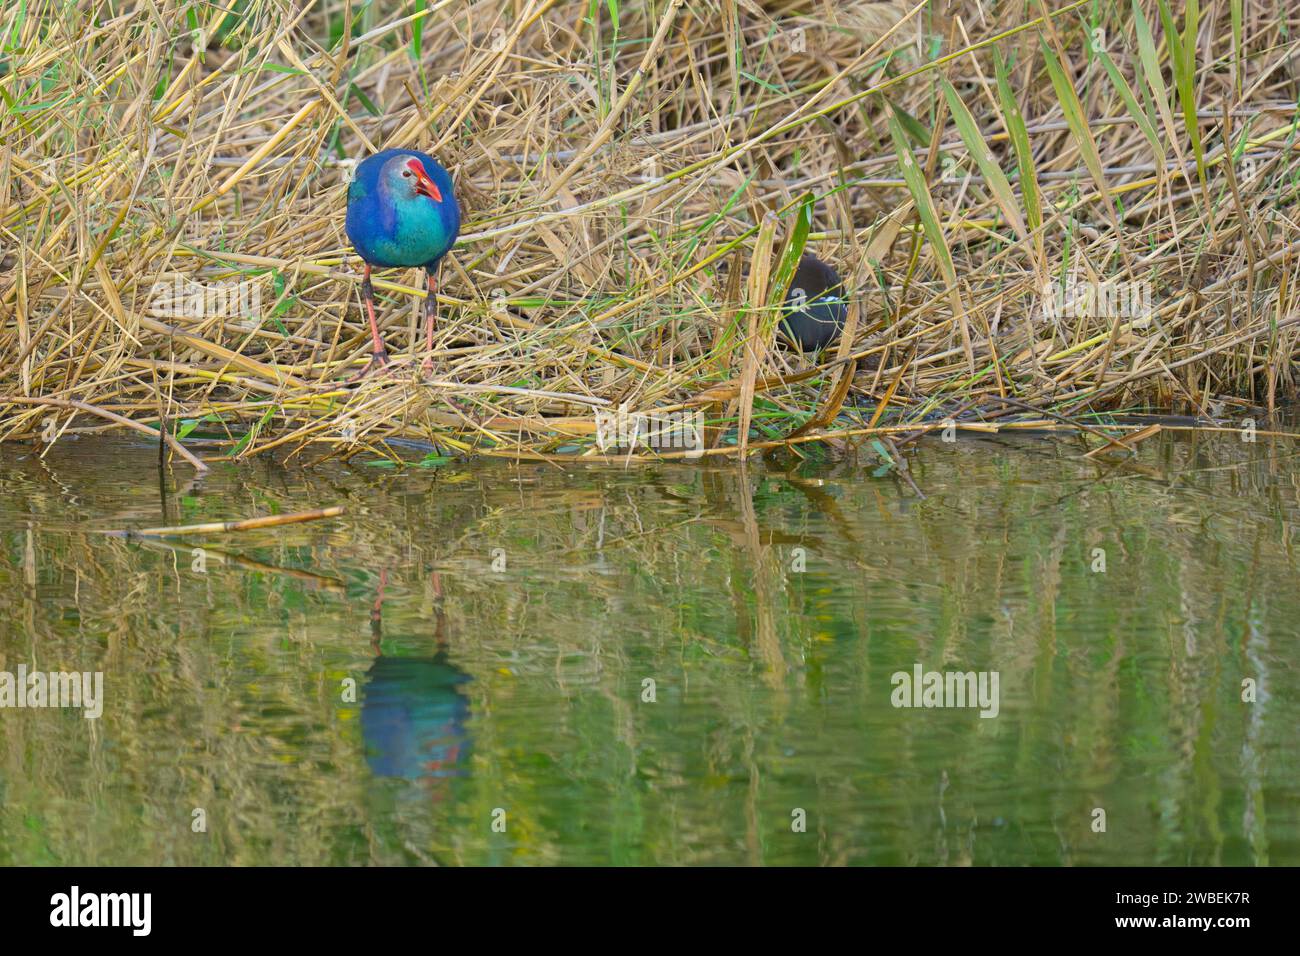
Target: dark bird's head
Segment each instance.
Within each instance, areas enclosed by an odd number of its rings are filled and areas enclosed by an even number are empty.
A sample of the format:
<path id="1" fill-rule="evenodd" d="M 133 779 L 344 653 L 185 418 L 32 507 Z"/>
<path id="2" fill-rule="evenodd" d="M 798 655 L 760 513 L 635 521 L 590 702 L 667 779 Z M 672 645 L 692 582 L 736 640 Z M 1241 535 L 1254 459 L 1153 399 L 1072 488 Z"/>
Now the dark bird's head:
<path id="1" fill-rule="evenodd" d="M 440 204 L 443 200 L 443 195 L 419 158 L 409 155 L 396 155 L 387 160 L 381 169 L 380 176 L 390 192 L 396 198 L 413 199 L 417 196 L 425 196 Z"/>
<path id="2" fill-rule="evenodd" d="M 796 270 L 786 297 L 781 326 L 786 336 L 804 352 L 816 352 L 835 342 L 843 328 L 847 317 L 847 298 L 842 281 L 834 268 L 810 254 L 804 254 Z"/>

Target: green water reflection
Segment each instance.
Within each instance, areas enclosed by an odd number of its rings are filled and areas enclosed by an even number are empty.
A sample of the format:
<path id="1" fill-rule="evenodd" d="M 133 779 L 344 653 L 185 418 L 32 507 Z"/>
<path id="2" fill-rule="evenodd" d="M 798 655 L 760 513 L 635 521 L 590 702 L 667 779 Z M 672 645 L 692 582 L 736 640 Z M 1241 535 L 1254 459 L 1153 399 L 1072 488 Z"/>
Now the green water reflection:
<path id="1" fill-rule="evenodd" d="M 88 721 L 75 710 L 0 709 L 0 864 L 1300 864 L 1300 584 L 1296 445 L 1229 438 L 1153 438 L 1133 463 L 1087 461 L 1075 440 L 999 439 L 925 443 L 912 468 L 924 499 L 867 463 L 633 468 L 482 464 L 396 472 L 361 466 L 220 465 L 198 483 L 180 468 L 160 482 L 153 448 L 86 441 L 0 449 L 0 667 L 104 672 L 104 716 Z M 1000 711 L 990 720 L 969 709 L 894 709 L 890 675 L 924 669 L 999 672 Z M 104 537 L 101 530 L 225 519 L 345 504 L 346 518 L 171 544 Z M 1257 682 L 1257 700 L 1241 701 L 1245 678 Z"/>

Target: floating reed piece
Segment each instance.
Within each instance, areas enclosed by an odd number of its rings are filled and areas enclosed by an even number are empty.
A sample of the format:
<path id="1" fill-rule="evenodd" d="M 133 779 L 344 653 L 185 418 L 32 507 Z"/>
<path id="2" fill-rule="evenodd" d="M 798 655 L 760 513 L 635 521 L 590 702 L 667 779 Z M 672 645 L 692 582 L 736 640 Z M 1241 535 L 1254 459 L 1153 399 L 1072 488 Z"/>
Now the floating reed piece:
<path id="1" fill-rule="evenodd" d="M 928 433 L 938 418 L 1007 421 L 1010 398 L 1056 422 L 1127 408 L 1239 420 L 1293 395 L 1300 320 L 1296 45 L 1282 20 L 1244 0 L 1186 5 L 1150 0 L 1102 5 L 694 0 L 513 0 L 352 3 L 13 0 L 0 11 L 0 440 L 57 441 L 72 433 L 161 429 L 174 455 L 199 438 L 225 455 L 397 456 L 393 442 L 419 440 L 465 455 L 602 457 L 594 416 L 600 408 L 704 413 L 714 456 L 846 437 Z M 409 371 L 346 386 L 369 352 L 356 260 L 342 232 L 350 164 L 383 146 L 425 149 L 452 170 L 466 214 L 460 240 L 443 265 L 437 382 L 420 383 L 422 278 L 416 271 L 379 273 L 374 283 L 391 352 Z M 812 359 L 781 348 L 775 330 L 786 276 L 805 248 L 836 266 L 853 294 L 848 340 Z"/>
<path id="2" fill-rule="evenodd" d="M 163 537 L 202 534 L 224 533 L 263 529 L 341 516 L 346 512 L 342 505 L 289 514 L 273 515 L 221 522 L 212 522 L 189 525 L 139 529 L 114 530 L 103 533 L 117 537 Z"/>

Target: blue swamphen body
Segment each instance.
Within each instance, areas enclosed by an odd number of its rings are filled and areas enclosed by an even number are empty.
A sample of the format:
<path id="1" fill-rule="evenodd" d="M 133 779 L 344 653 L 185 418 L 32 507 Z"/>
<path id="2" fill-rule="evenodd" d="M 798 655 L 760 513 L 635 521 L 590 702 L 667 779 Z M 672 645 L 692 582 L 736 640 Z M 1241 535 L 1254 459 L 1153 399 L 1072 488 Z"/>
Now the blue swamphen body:
<path id="1" fill-rule="evenodd" d="M 450 174 L 433 157 L 415 150 L 389 149 L 377 153 L 358 164 L 348 190 L 346 232 L 355 249 L 366 263 L 362 291 L 367 309 L 374 349 L 371 365 L 387 366 L 387 355 L 375 316 L 373 288 L 370 279 L 371 268 L 422 267 L 426 270 L 428 294 L 425 306 L 426 348 L 432 352 L 436 310 L 437 269 L 440 262 L 454 244 L 460 228 L 460 214 Z M 426 372 L 432 366 L 431 355 L 425 359 Z"/>
<path id="2" fill-rule="evenodd" d="M 469 735 L 465 725 L 471 715 L 469 701 L 458 687 L 472 678 L 449 662 L 445 653 L 440 651 L 434 658 L 378 657 L 369 668 L 361 711 L 361 722 L 367 761 L 374 775 L 413 779 L 461 776 L 468 758 Z"/>
<path id="3" fill-rule="evenodd" d="M 392 656 L 383 654 L 383 603 L 388 574 L 387 568 L 380 570 L 377 596 L 371 610 L 371 648 L 376 656 L 367 674 L 360 718 L 368 765 L 375 776 L 436 781 L 462 775 L 472 742 L 466 724 L 471 715 L 469 700 L 459 687 L 473 679 L 448 658 L 449 645 L 441 579 L 436 571 L 430 577 L 434 596 L 434 635 L 438 649 L 433 657 Z"/>
<path id="4" fill-rule="evenodd" d="M 843 283 L 834 268 L 809 253 L 801 257 L 787 294 L 782 322 L 786 335 L 803 351 L 812 352 L 825 348 L 837 339 L 847 319 L 847 301 Z"/>

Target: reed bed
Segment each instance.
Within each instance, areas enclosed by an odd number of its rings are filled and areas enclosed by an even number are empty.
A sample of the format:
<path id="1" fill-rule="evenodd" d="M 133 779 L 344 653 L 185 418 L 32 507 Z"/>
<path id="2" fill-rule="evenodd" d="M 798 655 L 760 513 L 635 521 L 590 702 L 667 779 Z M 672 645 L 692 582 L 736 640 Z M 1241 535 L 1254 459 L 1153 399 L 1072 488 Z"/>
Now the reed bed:
<path id="1" fill-rule="evenodd" d="M 806 0 L 502 0 L 151 2 L 10 0 L 0 25 L 0 440 L 54 443 L 76 434 L 133 428 L 198 467 L 213 457 L 405 457 L 422 448 L 427 465 L 470 453 L 531 459 L 688 457 L 680 451 L 600 447 L 596 413 L 701 414 L 711 457 L 871 441 L 883 454 L 934 430 L 1040 426 L 1084 429 L 1102 451 L 1151 426 L 1116 413 L 1178 414 L 1232 428 L 1293 398 L 1297 349 L 1297 17 L 1238 0 L 1041 3 L 873 3 Z M 459 242 L 443 266 L 435 376 L 420 379 L 421 277 L 396 269 L 375 280 L 390 349 L 407 363 L 391 375 L 346 382 L 369 358 L 359 268 L 342 229 L 350 165 L 376 148 L 430 150 L 453 172 L 466 219 Z M 838 346 L 816 357 L 785 349 L 776 328 L 795 262 L 807 250 L 838 266 L 853 293 L 848 325 Z"/>

